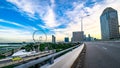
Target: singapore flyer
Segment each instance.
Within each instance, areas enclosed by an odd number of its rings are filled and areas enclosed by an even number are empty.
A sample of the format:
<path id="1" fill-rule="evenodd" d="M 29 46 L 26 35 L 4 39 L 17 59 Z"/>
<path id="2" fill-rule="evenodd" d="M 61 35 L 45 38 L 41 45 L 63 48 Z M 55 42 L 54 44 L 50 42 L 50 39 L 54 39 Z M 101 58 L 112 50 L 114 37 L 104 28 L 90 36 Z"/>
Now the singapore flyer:
<path id="1" fill-rule="evenodd" d="M 42 30 L 35 30 L 33 33 L 32 37 L 34 42 L 36 43 L 37 42 L 46 42 L 47 40 L 47 34 Z"/>

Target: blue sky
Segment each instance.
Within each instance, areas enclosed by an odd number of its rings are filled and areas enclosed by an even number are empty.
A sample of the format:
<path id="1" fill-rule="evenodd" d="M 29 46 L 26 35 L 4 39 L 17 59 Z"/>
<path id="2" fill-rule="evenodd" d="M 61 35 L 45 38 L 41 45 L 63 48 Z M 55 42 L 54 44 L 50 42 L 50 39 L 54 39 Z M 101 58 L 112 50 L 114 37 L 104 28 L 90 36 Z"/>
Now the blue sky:
<path id="1" fill-rule="evenodd" d="M 84 24 L 83 28 L 84 27 L 85 34 L 91 34 L 91 36 L 98 38 L 100 38 L 100 27 L 99 17 L 104 9 L 107 7 L 111 7 L 111 6 L 117 10 L 119 10 L 120 4 L 119 6 L 120 1 L 118 0 L 79 0 L 33 0 L 0 0 L 0 42 L 20 42 L 25 41 L 27 42 L 32 41 L 32 35 L 35 30 L 42 30 L 47 33 L 48 39 L 47 41 L 50 41 L 51 37 L 52 34 L 56 36 L 58 42 L 63 40 L 65 36 L 67 36 L 71 38 L 73 30 L 74 31 L 80 31 L 80 22 L 81 16 L 85 18 L 83 20 Z M 84 17 L 84 16 L 89 15 L 91 16 L 85 17 Z"/>

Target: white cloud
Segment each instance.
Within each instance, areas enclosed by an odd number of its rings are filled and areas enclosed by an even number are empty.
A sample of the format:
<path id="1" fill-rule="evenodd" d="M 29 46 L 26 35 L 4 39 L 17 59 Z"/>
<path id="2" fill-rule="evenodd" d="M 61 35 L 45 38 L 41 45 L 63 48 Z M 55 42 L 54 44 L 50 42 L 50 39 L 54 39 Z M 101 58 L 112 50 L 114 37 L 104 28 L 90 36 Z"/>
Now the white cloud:
<path id="1" fill-rule="evenodd" d="M 36 4 L 33 2 L 28 2 L 33 0 L 7 0 L 7 1 L 12 3 L 18 7 L 18 9 L 21 9 L 18 11 L 25 12 L 27 12 L 30 17 L 34 17 L 35 11 L 36 10 L 32 9 L 36 7 L 32 5 Z M 26 3 L 27 3 L 27 4 L 26 5 Z M 22 10 L 23 11 L 21 11 L 21 10 Z"/>
<path id="2" fill-rule="evenodd" d="M 60 22 L 59 24 L 56 20 L 56 15 L 54 11 L 55 3 L 55 1 L 54 0 L 50 0 L 51 4 L 50 6 L 49 3 L 47 1 L 43 1 L 35 0 L 36 1 L 30 0 L 6 0 L 9 2 L 17 6 L 19 11 L 21 11 L 24 15 L 24 13 L 28 15 L 28 16 L 32 18 L 36 18 L 35 15 L 36 14 L 40 15 L 39 16 L 39 18 L 40 18 L 44 21 L 46 29 L 47 28 L 53 28 L 59 26 Z"/>
<path id="3" fill-rule="evenodd" d="M 45 22 L 45 26 L 53 28 L 51 27 L 55 27 L 59 25 L 60 24 L 56 21 L 55 17 L 56 18 L 54 13 L 52 9 L 50 8 L 49 8 L 47 13 L 46 14 L 43 19 Z"/>
<path id="4" fill-rule="evenodd" d="M 17 23 L 15 22 L 9 21 L 2 19 L 0 19 L 0 22 L 5 22 L 6 23 L 15 25 L 20 27 L 24 27 L 25 29 L 25 26 Z"/>
<path id="5" fill-rule="evenodd" d="M 6 20 L 2 19 L 0 19 L 0 23 L 6 23 L 14 25 L 21 27 L 25 29 L 36 30 L 38 29 L 36 28 L 31 26 L 27 26 L 20 24 L 16 22 Z M 5 27 L 4 26 L 4 28 L 5 28 Z"/>
<path id="6" fill-rule="evenodd" d="M 11 21 L 3 20 L 5 19 L 0 19 L 0 23 L 3 24 L 1 23 L 6 23 L 18 26 L 24 28 L 22 29 L 17 29 L 13 27 L 12 29 L 12 27 L 8 27 L 0 25 L 0 42 L 21 42 L 25 41 L 29 42 L 27 41 L 32 41 L 32 35 L 34 31 L 34 30 L 38 30 L 34 27 L 30 26 L 25 26 Z"/>
<path id="7" fill-rule="evenodd" d="M 27 31 L 23 30 L 20 30 L 6 27 L 5 27 L 1 29 L 0 30 L 0 39 L 1 39 L 3 40 L 0 40 L 2 42 L 20 42 L 27 41 L 27 42 L 31 40 L 32 40 L 32 32 L 25 30 Z M 2 39 L 2 38 L 3 38 L 4 39 Z"/>

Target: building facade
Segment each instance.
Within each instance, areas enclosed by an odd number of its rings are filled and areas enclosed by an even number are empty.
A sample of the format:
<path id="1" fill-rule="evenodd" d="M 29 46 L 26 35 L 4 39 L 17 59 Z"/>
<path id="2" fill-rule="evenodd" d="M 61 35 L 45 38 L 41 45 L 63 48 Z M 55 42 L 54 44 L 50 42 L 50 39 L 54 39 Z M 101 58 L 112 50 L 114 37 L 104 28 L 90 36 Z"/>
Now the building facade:
<path id="1" fill-rule="evenodd" d="M 52 43 L 56 43 L 56 38 L 53 34 L 52 37 Z"/>
<path id="2" fill-rule="evenodd" d="M 69 42 L 69 38 L 67 37 L 65 37 L 64 39 L 64 43 L 65 41 L 66 43 Z"/>
<path id="3" fill-rule="evenodd" d="M 106 40 L 115 39 L 119 38 L 119 31 L 118 18 L 117 11 L 114 9 L 110 7 L 109 7 L 105 9 L 101 15 L 100 18 L 101 30 L 101 34 L 102 40 Z"/>
<path id="4" fill-rule="evenodd" d="M 73 42 L 82 42 L 84 39 L 84 32 L 83 31 L 79 31 L 77 32 L 73 32 L 72 41 Z"/>

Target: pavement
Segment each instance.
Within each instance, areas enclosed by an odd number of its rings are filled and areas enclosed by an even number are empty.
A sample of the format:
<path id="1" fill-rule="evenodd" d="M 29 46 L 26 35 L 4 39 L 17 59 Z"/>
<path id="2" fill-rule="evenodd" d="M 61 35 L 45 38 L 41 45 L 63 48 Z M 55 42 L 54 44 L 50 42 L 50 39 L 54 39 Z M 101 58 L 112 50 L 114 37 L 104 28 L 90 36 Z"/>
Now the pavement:
<path id="1" fill-rule="evenodd" d="M 87 48 L 86 50 L 86 54 L 85 59 L 84 68 L 120 68 L 120 42 L 87 42 L 85 43 Z"/>

